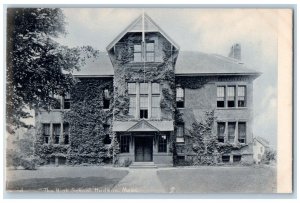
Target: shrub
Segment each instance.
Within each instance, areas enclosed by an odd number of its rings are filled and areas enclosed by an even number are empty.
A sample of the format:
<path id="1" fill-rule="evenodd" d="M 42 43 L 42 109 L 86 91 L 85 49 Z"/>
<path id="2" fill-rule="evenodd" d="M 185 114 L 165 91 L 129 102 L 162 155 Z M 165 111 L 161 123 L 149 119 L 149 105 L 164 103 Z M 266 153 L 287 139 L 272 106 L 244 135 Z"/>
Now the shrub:
<path id="1" fill-rule="evenodd" d="M 21 166 L 26 170 L 36 170 L 37 166 L 37 164 L 38 160 L 35 158 L 21 158 L 20 163 Z"/>
<path id="2" fill-rule="evenodd" d="M 129 167 L 132 163 L 132 162 L 133 161 L 128 158 L 124 160 L 124 165 L 125 167 Z"/>

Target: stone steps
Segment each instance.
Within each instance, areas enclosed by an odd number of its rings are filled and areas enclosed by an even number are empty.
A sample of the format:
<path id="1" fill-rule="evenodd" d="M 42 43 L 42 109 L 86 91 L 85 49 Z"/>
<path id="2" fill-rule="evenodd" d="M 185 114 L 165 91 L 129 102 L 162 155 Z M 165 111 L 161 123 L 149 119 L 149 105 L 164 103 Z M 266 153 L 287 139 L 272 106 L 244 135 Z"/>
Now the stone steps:
<path id="1" fill-rule="evenodd" d="M 155 162 L 133 162 L 129 167 L 129 168 L 133 168 L 137 169 L 139 168 L 143 169 L 148 168 L 157 168 L 157 166 L 153 163 Z"/>

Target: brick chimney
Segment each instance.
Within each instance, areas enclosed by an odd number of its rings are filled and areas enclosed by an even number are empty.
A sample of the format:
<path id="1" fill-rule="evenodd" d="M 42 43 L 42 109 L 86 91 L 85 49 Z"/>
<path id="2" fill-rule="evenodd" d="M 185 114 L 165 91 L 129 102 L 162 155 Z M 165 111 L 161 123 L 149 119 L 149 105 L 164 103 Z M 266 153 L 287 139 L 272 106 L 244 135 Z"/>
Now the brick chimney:
<path id="1" fill-rule="evenodd" d="M 241 45 L 238 43 L 236 43 L 232 45 L 231 48 L 229 55 L 229 57 L 239 60 L 241 60 Z"/>

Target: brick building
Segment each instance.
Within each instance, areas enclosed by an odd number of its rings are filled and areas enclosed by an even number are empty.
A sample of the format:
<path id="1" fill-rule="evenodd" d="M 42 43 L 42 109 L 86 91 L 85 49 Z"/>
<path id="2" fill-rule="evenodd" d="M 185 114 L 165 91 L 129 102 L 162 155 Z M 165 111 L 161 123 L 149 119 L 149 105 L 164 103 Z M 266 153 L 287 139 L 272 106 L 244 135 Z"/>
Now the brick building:
<path id="1" fill-rule="evenodd" d="M 127 160 L 135 162 L 151 162 L 155 165 L 173 165 L 173 159 L 184 160 L 191 160 L 195 156 L 188 139 L 188 135 L 193 123 L 202 121 L 208 111 L 213 111 L 215 118 L 213 134 L 217 136 L 218 142 L 240 146 L 220 155 L 220 161 L 229 162 L 252 161 L 253 151 L 252 147 L 253 101 L 253 80 L 258 77 L 259 73 L 246 67 L 240 60 L 241 56 L 241 47 L 238 43 L 232 46 L 230 54 L 232 58 L 208 53 L 181 51 L 179 47 L 148 15 L 141 15 L 113 40 L 107 47 L 107 53 L 102 52 L 96 60 L 89 59 L 81 70 L 72 74 L 80 81 L 73 91 L 57 97 L 58 105 L 49 111 L 40 110 L 36 112 L 36 120 L 37 132 L 40 142 L 37 146 L 39 155 L 48 163 L 54 162 L 81 163 L 86 161 L 92 163 L 98 163 L 97 159 L 102 156 L 105 150 L 88 151 L 87 148 L 95 143 L 86 141 L 95 139 L 99 135 L 101 148 L 111 145 L 112 134 L 116 136 L 119 146 L 118 160 L 121 164 Z M 99 102 L 92 96 L 93 92 L 98 92 L 95 97 L 100 98 L 98 112 L 102 119 L 89 121 L 89 108 Z M 81 88 L 84 83 L 88 86 L 95 85 L 95 90 L 85 90 Z M 77 117 L 79 113 L 85 125 L 72 119 L 72 115 Z M 87 125 L 92 126 L 92 131 L 82 131 Z M 78 156 L 82 156 L 85 161 L 74 161 Z M 48 156 L 43 156 L 44 148 L 47 148 Z M 84 105 L 88 105 L 81 112 L 77 110 Z M 176 116 L 180 114 L 180 120 Z M 106 158 L 101 158 L 101 162 Z"/>

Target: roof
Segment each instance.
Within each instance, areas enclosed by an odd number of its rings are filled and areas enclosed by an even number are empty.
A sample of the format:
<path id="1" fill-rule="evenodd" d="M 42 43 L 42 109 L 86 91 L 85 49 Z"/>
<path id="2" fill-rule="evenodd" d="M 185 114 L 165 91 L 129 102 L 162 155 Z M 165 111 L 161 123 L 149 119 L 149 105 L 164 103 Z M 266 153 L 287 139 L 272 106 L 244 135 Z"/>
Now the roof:
<path id="1" fill-rule="evenodd" d="M 260 73 L 254 70 L 250 69 L 245 65 L 239 61 L 226 57 L 220 55 L 212 54 L 207 54 L 199 52 L 191 51 L 180 51 L 178 57 L 175 67 L 175 71 L 176 75 L 240 75 L 259 75 Z M 74 71 L 74 75 L 78 77 L 111 77 L 114 75 L 113 66 L 107 53 L 105 52 L 99 52 L 98 58 L 89 58 L 86 60 L 86 64 L 82 67 L 80 71 Z"/>
<path id="2" fill-rule="evenodd" d="M 257 75 L 261 74 L 254 70 L 250 69 L 244 64 L 242 62 L 235 59 L 215 54 L 209 54 L 193 51 L 181 51 L 179 53 L 175 68 L 176 75 L 189 75 L 200 74 L 204 75 L 208 74 L 226 74 L 226 75 L 230 74 Z"/>
<path id="3" fill-rule="evenodd" d="M 171 39 L 147 14 L 142 14 L 135 20 L 122 32 L 108 45 L 106 49 L 109 50 L 126 34 L 129 32 L 158 32 L 162 34 L 170 43 L 178 49 L 179 49 L 179 47 L 176 42 Z"/>
<path id="4" fill-rule="evenodd" d="M 269 142 L 263 138 L 258 136 L 258 137 L 253 138 L 256 140 L 266 147 L 269 147 Z"/>
<path id="5" fill-rule="evenodd" d="M 86 58 L 85 65 L 78 71 L 75 70 L 73 73 L 74 76 L 82 77 L 99 76 L 105 77 L 105 76 L 109 77 L 114 75 L 114 72 L 112 64 L 108 55 L 108 53 L 104 52 L 99 52 L 99 54 L 96 58 L 92 57 L 90 58 Z"/>
<path id="6" fill-rule="evenodd" d="M 173 121 L 154 121 L 146 120 L 143 120 L 139 121 L 114 121 L 113 126 L 113 131 L 118 132 L 126 132 L 145 131 L 172 131 L 174 130 Z"/>

